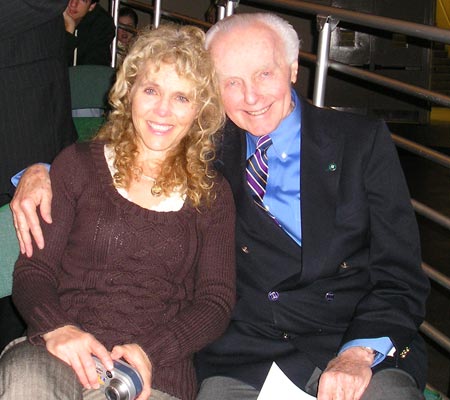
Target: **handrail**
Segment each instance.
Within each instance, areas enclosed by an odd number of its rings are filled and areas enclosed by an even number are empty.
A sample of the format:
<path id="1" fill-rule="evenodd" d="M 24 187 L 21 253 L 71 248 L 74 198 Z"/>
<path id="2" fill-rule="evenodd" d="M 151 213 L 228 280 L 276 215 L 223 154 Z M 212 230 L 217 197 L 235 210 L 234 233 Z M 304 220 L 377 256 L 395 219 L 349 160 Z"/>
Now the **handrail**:
<path id="1" fill-rule="evenodd" d="M 424 321 L 420 327 L 420 331 L 426 335 L 427 336 L 431 338 L 438 344 L 448 352 L 450 352 L 450 340 L 447 336 L 431 325 L 428 322 Z"/>
<path id="2" fill-rule="evenodd" d="M 287 10 L 306 13 L 316 15 L 322 15 L 331 16 L 342 21 L 356 24 L 383 30 L 387 30 L 412 36 L 441 42 L 450 43 L 450 31 L 448 30 L 422 24 L 369 14 L 367 13 L 312 3 L 299 0 L 278 0 L 274 1 L 268 0 L 241 0 L 242 4 L 262 6 L 267 6 L 271 8 L 278 7 Z"/>
<path id="3" fill-rule="evenodd" d="M 416 212 L 421 215 L 449 230 L 450 230 L 450 218 L 440 213 L 420 202 L 414 199 L 411 199 L 411 202 Z"/>
<path id="4" fill-rule="evenodd" d="M 443 274 L 423 261 L 422 263 L 422 268 L 428 277 L 440 285 L 448 290 L 450 290 L 450 278 L 444 274 Z"/>
<path id="5" fill-rule="evenodd" d="M 444 154 L 426 147 L 417 143 L 392 133 L 392 137 L 397 146 L 402 148 L 410 152 L 418 155 L 435 162 L 445 167 L 450 168 L 450 157 Z"/>
<path id="6" fill-rule="evenodd" d="M 181 14 L 173 12 L 169 12 L 161 9 L 160 11 L 161 15 L 169 19 L 174 20 L 178 20 L 182 21 L 198 26 L 205 28 L 210 28 L 211 24 L 207 22 Z M 148 12 L 154 12 L 154 7 L 149 5 L 149 4 L 142 1 L 136 0 L 125 0 L 120 2 L 123 4 L 131 7 L 135 8 L 141 11 Z"/>
<path id="7" fill-rule="evenodd" d="M 376 73 L 359 68 L 354 67 L 332 60 L 328 60 L 328 66 L 329 68 L 349 76 L 367 81 L 391 88 L 410 95 L 424 99 L 443 106 L 450 107 L 450 96 L 443 95 L 439 93 L 413 85 L 402 82 L 398 80 L 386 77 Z M 300 51 L 299 54 L 300 59 L 308 62 L 315 63 L 317 62 L 317 56 L 311 53 Z"/>
<path id="8" fill-rule="evenodd" d="M 138 33 L 138 30 L 135 28 L 131 26 L 118 23 L 117 27 L 122 29 L 135 35 Z"/>

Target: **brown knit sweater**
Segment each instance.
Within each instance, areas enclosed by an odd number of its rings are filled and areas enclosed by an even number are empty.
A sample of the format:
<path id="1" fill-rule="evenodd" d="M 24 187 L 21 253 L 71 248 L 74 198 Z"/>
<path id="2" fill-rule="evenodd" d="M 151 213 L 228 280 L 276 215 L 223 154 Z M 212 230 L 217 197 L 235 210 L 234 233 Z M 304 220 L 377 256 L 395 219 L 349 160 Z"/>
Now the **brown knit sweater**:
<path id="1" fill-rule="evenodd" d="M 102 142 L 70 146 L 58 156 L 51 168 L 51 177 L 54 194 L 52 205 L 53 224 L 49 225 L 41 221 L 46 244 L 42 251 L 35 247 L 32 259 L 21 256 L 17 262 L 14 274 L 13 299 L 28 325 L 28 337 L 33 344 L 44 344 L 39 335 L 69 324 L 76 325 L 91 333 L 110 350 L 116 344 L 137 343 L 146 351 L 153 365 L 152 387 L 186 400 L 195 398 L 196 382 L 192 359 L 194 353 L 218 337 L 226 328 L 235 299 L 234 232 L 235 213 L 232 195 L 227 182 L 220 176 L 216 180 L 217 199 L 210 208 L 193 209 L 186 201 L 181 210 L 174 212 L 159 212 L 147 210 L 123 198 L 112 185 L 112 179 L 105 160 Z"/>

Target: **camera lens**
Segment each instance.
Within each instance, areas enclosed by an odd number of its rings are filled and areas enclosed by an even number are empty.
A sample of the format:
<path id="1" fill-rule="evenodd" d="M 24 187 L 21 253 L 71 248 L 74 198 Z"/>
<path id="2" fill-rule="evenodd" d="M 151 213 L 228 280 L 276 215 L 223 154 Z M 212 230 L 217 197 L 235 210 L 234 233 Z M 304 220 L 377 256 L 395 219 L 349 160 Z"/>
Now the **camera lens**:
<path id="1" fill-rule="evenodd" d="M 117 379 L 112 379 L 109 384 L 110 385 L 105 388 L 105 395 L 108 400 L 129 400 L 129 397 L 128 392 L 124 383 Z"/>
<path id="2" fill-rule="evenodd" d="M 105 390 L 105 395 L 108 400 L 120 400 L 120 395 L 115 388 L 109 387 L 108 386 Z"/>

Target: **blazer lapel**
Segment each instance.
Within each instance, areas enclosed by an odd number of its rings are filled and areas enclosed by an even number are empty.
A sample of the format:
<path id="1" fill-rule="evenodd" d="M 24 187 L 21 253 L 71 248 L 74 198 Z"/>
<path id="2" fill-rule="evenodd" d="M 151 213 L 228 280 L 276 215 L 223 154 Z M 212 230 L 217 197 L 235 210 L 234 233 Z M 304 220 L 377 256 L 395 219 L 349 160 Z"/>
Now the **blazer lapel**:
<path id="1" fill-rule="evenodd" d="M 302 226 L 302 265 L 295 272 L 278 269 L 273 278 L 272 285 L 296 282 L 303 285 L 313 281 L 322 274 L 327 265 L 328 249 L 333 236 L 338 186 L 343 147 L 343 138 L 333 130 L 333 124 L 327 121 L 331 113 L 312 106 L 306 100 L 301 99 L 302 110 L 301 155 L 301 204 Z M 273 223 L 273 221 L 254 205 L 243 181 L 245 177 L 245 136 L 242 131 L 230 122 L 225 131 L 228 136 L 223 140 L 221 153 L 223 164 L 227 167 L 223 169 L 218 166 L 232 186 L 238 213 L 246 216 L 244 220 L 250 223 L 247 227 L 255 237 L 270 234 L 282 248 L 281 251 L 295 251 L 295 245 L 288 235 Z"/>
<path id="2" fill-rule="evenodd" d="M 343 144 L 343 139 L 333 131 L 333 124 L 328 123 L 323 111 L 314 107 L 302 100 L 301 167 L 301 200 L 302 232 L 303 270 L 301 278 L 302 284 L 308 283 L 313 281 L 323 274 L 323 270 L 327 266 L 328 248 L 333 237 L 338 185 L 340 176 Z"/>
<path id="3" fill-rule="evenodd" d="M 298 246 L 283 229 L 278 226 L 265 212 L 255 205 L 250 192 L 247 186 L 245 173 L 246 163 L 246 142 L 245 133 L 230 122 L 225 130 L 225 135 L 219 155 L 221 161 L 217 167 L 224 175 L 231 185 L 234 196 L 238 218 L 238 223 L 241 231 L 246 233 L 251 237 L 253 242 L 264 243 L 268 246 L 267 238 L 271 237 L 270 244 L 278 252 L 298 255 L 300 251 Z M 279 268 L 278 263 L 275 263 L 273 269 L 265 273 L 264 277 L 261 277 L 261 285 L 265 287 L 272 287 L 294 275 L 299 275 L 301 272 L 301 262 L 299 261 L 298 268 Z M 254 245 L 250 241 L 249 246 Z M 240 239 L 238 233 L 236 238 Z"/>

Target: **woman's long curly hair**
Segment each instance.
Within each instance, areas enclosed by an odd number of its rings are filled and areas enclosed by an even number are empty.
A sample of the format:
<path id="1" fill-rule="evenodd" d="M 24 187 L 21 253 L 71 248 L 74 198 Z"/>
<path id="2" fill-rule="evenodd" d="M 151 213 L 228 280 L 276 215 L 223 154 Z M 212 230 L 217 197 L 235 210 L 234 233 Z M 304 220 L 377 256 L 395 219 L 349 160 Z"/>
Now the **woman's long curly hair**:
<path id="1" fill-rule="evenodd" d="M 193 102 L 198 108 L 198 114 L 188 133 L 173 150 L 169 151 L 162 165 L 155 184 L 161 187 L 165 195 L 169 195 L 175 189 L 186 195 L 194 207 L 198 207 L 201 203 L 208 205 L 213 199 L 213 181 L 215 174 L 211 163 L 215 157 L 213 136 L 219 131 L 224 122 L 224 113 L 212 60 L 204 45 L 205 33 L 197 27 L 168 24 L 141 33 L 130 50 L 117 74 L 116 81 L 109 94 L 109 99 L 112 109 L 107 121 L 95 138 L 105 141 L 114 147 L 115 153 L 115 166 L 117 171 L 114 177 L 114 186 L 127 188 L 134 176 L 138 176 L 142 172 L 136 164 L 138 153 L 135 128 L 132 121 L 130 95 L 133 86 L 141 70 L 149 60 L 156 71 L 164 64 L 173 65 L 179 76 L 192 82 L 194 87 Z"/>

